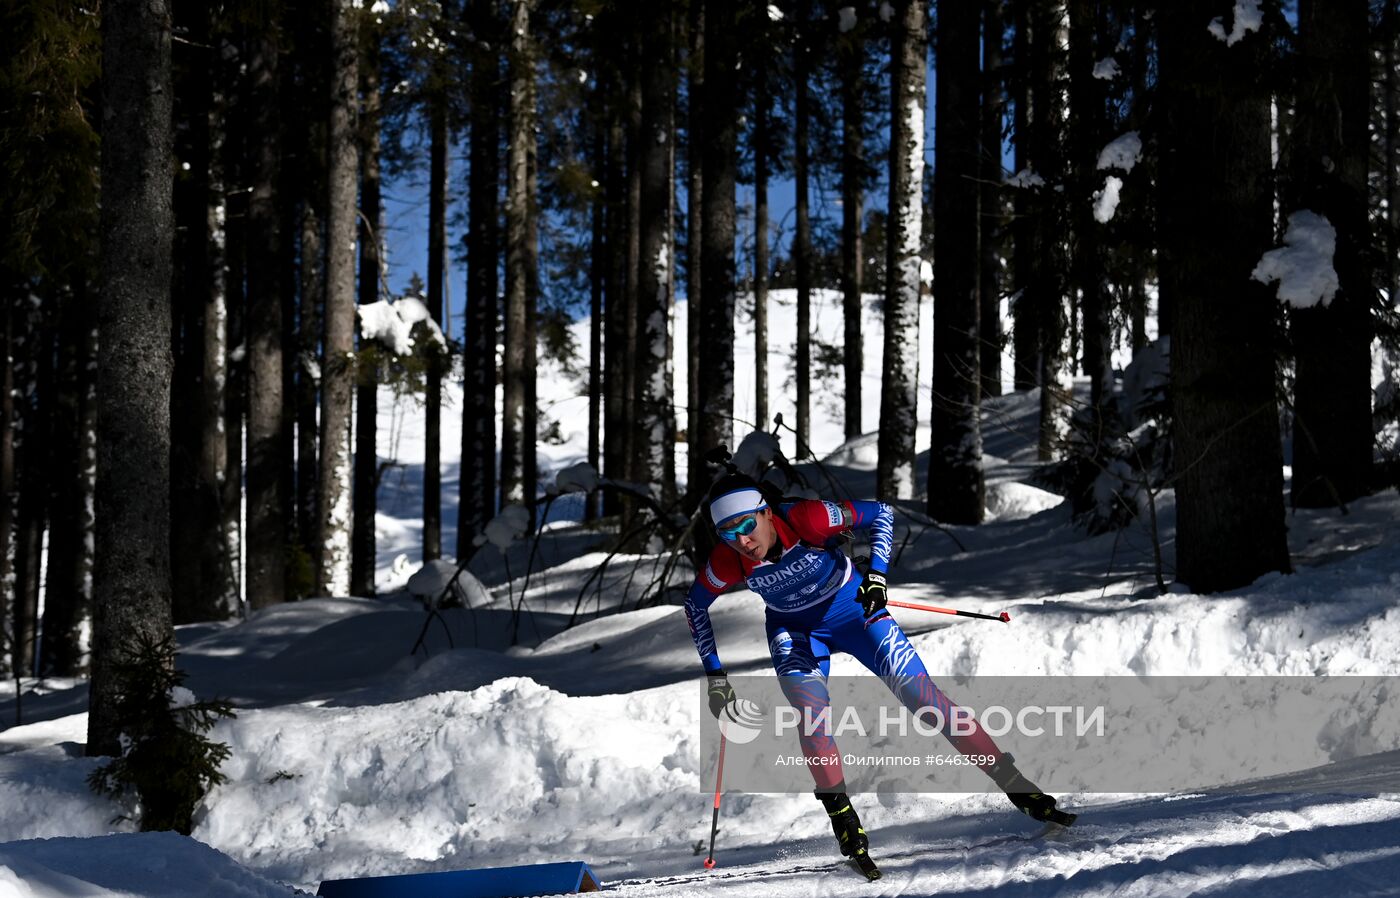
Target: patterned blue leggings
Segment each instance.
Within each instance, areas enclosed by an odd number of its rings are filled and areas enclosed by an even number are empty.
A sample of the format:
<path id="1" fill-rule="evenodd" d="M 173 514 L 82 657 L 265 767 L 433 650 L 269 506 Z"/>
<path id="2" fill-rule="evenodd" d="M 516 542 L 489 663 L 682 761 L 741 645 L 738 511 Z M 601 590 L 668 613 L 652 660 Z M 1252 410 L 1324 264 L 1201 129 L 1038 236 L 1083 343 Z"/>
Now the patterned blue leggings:
<path id="1" fill-rule="evenodd" d="M 923 708 L 938 708 L 944 723 L 943 734 L 963 755 L 982 755 L 990 760 L 979 766 L 986 770 L 1002 753 L 991 738 L 975 723 L 968 734 L 952 735 L 947 730 L 955 705 L 930 678 L 922 661 L 896 621 L 886 612 L 880 612 L 867 622 L 854 596 L 856 581 L 851 582 L 826 608 L 813 609 L 813 613 L 789 615 L 768 612 L 766 626 L 769 650 L 785 696 L 792 707 L 813 720 L 831 704 L 827 686 L 831 651 L 845 651 L 882 679 L 906 708 L 916 713 Z M 844 777 L 834 737 L 822 729 L 809 735 L 805 727 L 799 727 L 799 739 L 819 792 L 841 787 Z"/>

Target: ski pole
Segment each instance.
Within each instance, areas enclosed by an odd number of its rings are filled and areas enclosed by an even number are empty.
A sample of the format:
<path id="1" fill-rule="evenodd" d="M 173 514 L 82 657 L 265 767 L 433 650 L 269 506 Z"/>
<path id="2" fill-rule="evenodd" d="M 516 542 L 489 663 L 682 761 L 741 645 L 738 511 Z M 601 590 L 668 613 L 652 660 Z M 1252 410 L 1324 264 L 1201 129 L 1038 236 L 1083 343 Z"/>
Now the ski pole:
<path id="1" fill-rule="evenodd" d="M 886 605 L 929 612 L 934 612 L 1004 622 L 1010 622 L 1010 615 L 1004 611 L 997 615 L 991 615 L 941 607 L 894 600 L 888 600 Z"/>
<path id="2" fill-rule="evenodd" d="M 712 829 L 711 833 L 709 854 L 704 863 L 705 869 L 713 869 L 716 864 L 714 856 L 714 848 L 717 831 L 718 817 L 720 807 L 722 774 L 726 739 L 723 725 L 721 723 L 720 732 L 720 744 L 717 768 L 715 793 L 713 807 Z"/>

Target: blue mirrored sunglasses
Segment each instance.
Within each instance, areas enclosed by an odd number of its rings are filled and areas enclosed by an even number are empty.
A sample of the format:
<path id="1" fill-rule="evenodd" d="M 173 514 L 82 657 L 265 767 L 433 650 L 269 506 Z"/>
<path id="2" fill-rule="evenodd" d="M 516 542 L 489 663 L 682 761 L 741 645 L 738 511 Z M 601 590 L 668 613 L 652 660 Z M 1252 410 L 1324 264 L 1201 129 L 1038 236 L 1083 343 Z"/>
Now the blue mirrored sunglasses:
<path id="1" fill-rule="evenodd" d="M 719 534 L 725 541 L 736 541 L 739 537 L 749 535 L 756 529 L 757 523 L 757 518 L 755 514 L 745 518 L 735 525 L 731 527 L 723 528 L 716 528 Z"/>

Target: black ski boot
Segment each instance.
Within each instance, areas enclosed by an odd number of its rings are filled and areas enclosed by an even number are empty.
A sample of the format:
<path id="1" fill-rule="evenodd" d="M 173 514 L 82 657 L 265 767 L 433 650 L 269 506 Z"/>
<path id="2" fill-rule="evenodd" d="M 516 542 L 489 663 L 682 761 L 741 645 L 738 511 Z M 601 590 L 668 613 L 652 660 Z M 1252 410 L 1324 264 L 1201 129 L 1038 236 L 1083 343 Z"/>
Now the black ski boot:
<path id="1" fill-rule="evenodd" d="M 843 856 L 864 855 L 868 847 L 868 838 L 847 795 L 843 792 L 815 793 L 823 804 L 832 822 L 834 833 Z"/>
<path id="2" fill-rule="evenodd" d="M 1005 793 L 1018 810 L 1038 821 L 1055 823 L 1065 826 L 1071 825 L 1077 816 L 1057 809 L 1055 798 L 1042 792 L 1017 769 L 1012 755 L 1007 753 L 1001 755 L 997 762 L 986 772 Z"/>

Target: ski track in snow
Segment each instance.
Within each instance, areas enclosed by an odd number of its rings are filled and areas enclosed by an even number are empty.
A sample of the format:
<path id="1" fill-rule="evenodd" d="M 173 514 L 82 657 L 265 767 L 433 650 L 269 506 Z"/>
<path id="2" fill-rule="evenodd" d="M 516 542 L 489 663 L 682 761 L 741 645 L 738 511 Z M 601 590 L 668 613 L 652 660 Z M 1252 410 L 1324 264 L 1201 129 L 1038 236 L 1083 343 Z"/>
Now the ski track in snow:
<path id="1" fill-rule="evenodd" d="M 1178 795 L 1063 795 L 1063 805 L 1081 816 L 1070 830 L 1045 833 L 997 795 L 855 794 L 883 879 L 871 884 L 837 855 L 826 818 L 812 796 L 725 793 L 713 871 L 701 867 L 709 831 L 713 771 L 700 769 L 700 704 L 695 653 L 676 605 L 630 610 L 661 558 L 604 556 L 604 534 L 565 523 L 579 509 L 577 496 L 559 500 L 531 576 L 526 615 L 513 617 L 530 547 L 485 548 L 471 568 L 491 597 L 432 621 L 399 590 L 418 566 L 423 445 L 420 407 L 385 394 L 380 403 L 380 454 L 390 467 L 380 496 L 378 599 L 315 600 L 262 611 L 246 623 L 180 627 L 181 663 L 196 694 L 232 696 L 241 711 L 213 734 L 230 745 L 229 782 L 210 795 L 192 838 L 132 832 L 121 807 L 90 794 L 83 780 L 98 761 L 82 757 L 87 697 L 83 682 L 48 681 L 23 700 L 24 725 L 0 729 L 0 898 L 267 896 L 314 890 L 321 879 L 574 860 L 587 860 L 612 892 L 625 896 L 808 898 L 813 895 L 958 896 L 1400 896 L 1400 751 L 1318 758 L 1318 769 Z M 890 586 L 900 598 L 1013 616 L 1011 626 L 898 613 L 935 678 L 972 675 L 1393 674 L 1400 665 L 1400 499 L 1391 493 L 1357 501 L 1345 517 L 1323 510 L 1289 514 L 1289 538 L 1296 570 L 1220 596 L 1156 595 L 1150 537 L 1144 525 L 1092 539 L 1070 529 L 1060 498 L 1033 485 L 1035 392 L 987 400 L 982 419 L 990 520 L 980 527 L 925 528 L 901 516 Z M 881 331 L 873 300 L 866 310 L 866 435 L 843 444 L 838 391 L 815 381 L 812 438 L 843 490 L 873 497 Z M 542 483 L 584 456 L 586 398 L 555 363 L 540 364 L 541 410 L 560 425 L 562 444 L 541 444 Z M 742 592 L 712 607 L 717 641 L 731 673 L 768 673 L 760 604 Z M 449 388 L 443 422 L 444 546 L 454 547 L 460 393 Z M 751 409 L 753 346 L 740 305 L 735 414 Z M 777 411 L 792 423 L 790 346 L 769 346 Z M 840 344 L 840 295 L 817 290 L 813 318 L 819 339 Z M 1175 508 L 1170 491 L 1157 497 L 1167 580 L 1171 581 Z M 771 293 L 771 333 L 794 332 L 792 291 Z M 14 683 L 0 684 L 0 721 L 15 719 Z M 917 489 L 925 490 L 927 425 L 918 430 Z M 926 299 L 918 358 L 932 351 Z M 927 421 L 928 371 L 920 369 L 921 420 Z M 859 673 L 851 658 L 835 657 L 833 674 Z M 676 395 L 685 395 L 684 364 L 678 361 Z M 597 589 L 580 590 L 608 562 Z"/>

